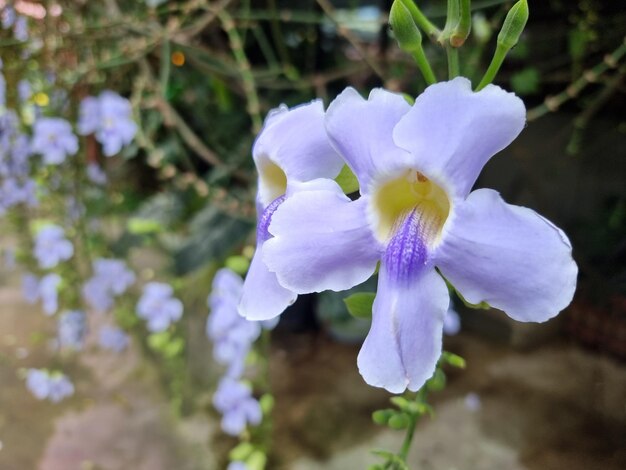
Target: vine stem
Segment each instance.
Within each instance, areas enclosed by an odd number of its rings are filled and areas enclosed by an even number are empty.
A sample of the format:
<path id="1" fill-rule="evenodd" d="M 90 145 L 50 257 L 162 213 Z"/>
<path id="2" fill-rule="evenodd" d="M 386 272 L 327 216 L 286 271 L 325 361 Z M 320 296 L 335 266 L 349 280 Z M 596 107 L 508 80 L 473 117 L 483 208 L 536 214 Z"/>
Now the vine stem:
<path id="1" fill-rule="evenodd" d="M 416 416 L 411 416 L 409 425 L 407 428 L 407 433 L 406 435 L 400 451 L 398 455 L 399 455 L 401 459 L 406 462 L 411 447 L 417 424 L 418 420 Z"/>

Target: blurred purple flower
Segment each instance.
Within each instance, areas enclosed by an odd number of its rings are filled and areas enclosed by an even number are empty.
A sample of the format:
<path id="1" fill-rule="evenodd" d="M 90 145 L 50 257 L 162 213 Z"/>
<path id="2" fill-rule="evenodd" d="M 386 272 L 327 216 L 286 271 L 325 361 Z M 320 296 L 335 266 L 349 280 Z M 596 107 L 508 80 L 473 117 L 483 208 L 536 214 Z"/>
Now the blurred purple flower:
<path id="1" fill-rule="evenodd" d="M 243 432 L 248 425 L 256 426 L 262 421 L 262 411 L 259 402 L 252 395 L 251 389 L 245 384 L 228 377 L 224 377 L 220 382 L 213 398 L 213 403 L 215 407 L 222 415 L 221 426 L 223 431 L 228 434 L 233 436 L 237 436 Z"/>
<path id="2" fill-rule="evenodd" d="M 262 328 L 271 329 L 276 325 L 278 318 L 274 319 L 270 323 L 251 321 L 245 319 L 238 314 L 238 305 L 242 295 L 243 281 L 238 275 L 228 268 L 222 268 L 214 276 L 211 293 L 207 300 L 210 313 L 207 319 L 206 328 L 207 337 L 214 343 L 213 356 L 218 363 L 228 367 L 227 375 L 234 378 L 242 376 L 246 357 L 250 350 L 253 342 L 259 337 Z"/>
<path id="3" fill-rule="evenodd" d="M 78 138 L 73 134 L 71 126 L 67 121 L 61 118 L 49 118 L 41 117 L 33 124 L 33 136 L 31 144 L 31 149 L 33 153 L 37 153 L 42 155 L 45 164 L 59 164 L 63 162 L 67 156 L 75 154 L 78 150 Z"/>
<path id="4" fill-rule="evenodd" d="M 87 178 L 93 183 L 97 185 L 104 186 L 107 182 L 107 176 L 103 169 L 98 164 L 94 163 L 89 163 L 86 170 Z"/>
<path id="5" fill-rule="evenodd" d="M 234 462 L 230 462 L 227 468 L 227 470 L 248 470 L 248 466 L 243 462 L 241 461 L 232 461 Z"/>
<path id="6" fill-rule="evenodd" d="M 479 412 L 482 407 L 482 402 L 480 396 L 474 392 L 470 392 L 465 396 L 464 400 L 464 404 L 467 409 L 472 412 Z"/>
<path id="7" fill-rule="evenodd" d="M 459 315 L 453 307 L 452 303 L 451 303 L 444 317 L 443 326 L 443 333 L 449 336 L 453 336 L 459 333 L 461 329 L 461 321 Z"/>
<path id="8" fill-rule="evenodd" d="M 53 315 L 58 309 L 58 287 L 61 282 L 60 276 L 55 273 L 50 273 L 39 279 L 31 273 L 27 273 L 22 276 L 22 293 L 25 300 L 29 303 L 33 304 L 41 299 L 43 311 L 47 315 Z"/>
<path id="9" fill-rule="evenodd" d="M 27 101 L 31 98 L 32 94 L 32 88 L 30 83 L 27 79 L 23 79 L 18 82 L 17 88 L 18 92 L 18 96 L 21 102 L 23 103 Z"/>
<path id="10" fill-rule="evenodd" d="M 0 71 L 0 107 L 2 107 L 6 106 L 6 81 L 4 76 Z"/>
<path id="11" fill-rule="evenodd" d="M 88 96 L 81 101 L 79 108 L 79 116 L 77 124 L 77 130 L 80 135 L 86 135 L 94 133 L 98 130 L 101 121 L 100 112 L 100 102 L 98 98 L 92 96 Z"/>
<path id="12" fill-rule="evenodd" d="M 75 310 L 64 312 L 59 318 L 57 324 L 57 338 L 60 348 L 68 348 L 76 350 L 81 350 L 83 347 L 85 338 L 87 331 L 87 321 L 85 313 L 83 311 Z"/>
<path id="13" fill-rule="evenodd" d="M 74 394 L 74 387 L 68 377 L 58 372 L 49 372 L 43 369 L 29 369 L 26 378 L 26 386 L 37 399 L 42 400 L 47 399 L 54 403 L 58 403 L 65 398 Z"/>
<path id="14" fill-rule="evenodd" d="M 182 302 L 173 296 L 173 288 L 168 284 L 157 282 L 150 282 L 144 286 L 142 295 L 137 305 L 136 310 L 139 317 L 147 321 L 147 327 L 150 332 L 161 332 L 167 329 L 171 323 L 177 321 L 182 317 L 183 311 L 183 306 Z"/>
<path id="15" fill-rule="evenodd" d="M 13 35 L 15 39 L 21 42 L 27 41 L 29 36 L 28 33 L 28 23 L 26 17 L 21 15 L 17 17 L 13 26 Z"/>
<path id="16" fill-rule="evenodd" d="M 99 332 L 99 343 L 102 348 L 114 351 L 115 352 L 120 352 L 128 347 L 130 340 L 129 336 L 124 331 L 119 328 L 110 326 L 103 326 Z"/>
<path id="17" fill-rule="evenodd" d="M 13 7 L 9 5 L 5 5 L 1 13 L 0 13 L 2 28 L 7 29 L 13 26 L 17 17 L 17 13 Z"/>
<path id="18" fill-rule="evenodd" d="M 126 263 L 122 260 L 100 258 L 93 262 L 93 277 L 86 282 L 83 287 L 83 295 L 90 307 L 99 312 L 106 312 L 112 308 L 114 301 L 114 297 L 122 294 L 134 283 L 136 278 L 134 273 L 127 267 Z"/>
<path id="19" fill-rule="evenodd" d="M 34 255 L 42 269 L 54 268 L 59 262 L 69 260 L 73 255 L 73 247 L 71 242 L 65 238 L 65 234 L 63 229 L 56 225 L 48 225 L 40 229 L 36 235 L 35 240 Z"/>
<path id="20" fill-rule="evenodd" d="M 102 144 L 105 156 L 112 156 L 120 152 L 123 147 L 131 143 L 138 129 L 132 118 L 132 108 L 129 101 L 113 91 L 105 90 L 97 98 L 89 96 L 81 101 L 78 129 L 80 134 L 84 135 L 95 133 L 96 140 Z"/>

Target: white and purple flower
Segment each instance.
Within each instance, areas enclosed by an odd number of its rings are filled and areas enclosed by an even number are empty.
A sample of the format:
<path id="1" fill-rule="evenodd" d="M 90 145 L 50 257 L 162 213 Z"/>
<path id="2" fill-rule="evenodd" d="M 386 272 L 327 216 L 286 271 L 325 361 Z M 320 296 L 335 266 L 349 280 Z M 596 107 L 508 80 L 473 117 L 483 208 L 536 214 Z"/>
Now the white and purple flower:
<path id="1" fill-rule="evenodd" d="M 343 291 L 368 279 L 380 264 L 377 295 L 373 307 L 373 324 L 358 356 L 358 368 L 367 383 L 395 393 L 418 390 L 432 375 L 441 354 L 443 322 L 450 300 L 444 277 L 471 303 L 485 302 L 519 321 L 541 322 L 553 317 L 570 303 L 575 289 L 577 273 L 570 243 L 563 231 L 530 209 L 506 204 L 497 192 L 487 189 L 471 190 L 486 161 L 510 144 L 525 127 L 525 109 L 521 99 L 493 85 L 474 93 L 468 79 L 460 78 L 430 86 L 411 107 L 401 95 L 376 88 L 366 101 L 351 87 L 337 97 L 326 112 L 325 126 L 332 143 L 359 180 L 361 197 L 352 202 L 332 180 L 307 181 L 272 214 L 262 252 L 263 263 L 285 289 L 300 294 L 328 290 Z M 285 133 L 299 135 L 306 133 L 295 124 Z"/>
<path id="2" fill-rule="evenodd" d="M 178 321 L 182 317 L 183 311 L 183 305 L 181 301 L 173 296 L 173 288 L 168 284 L 157 282 L 150 282 L 144 286 L 142 295 L 138 302 L 136 309 L 138 316 L 147 321 L 147 329 L 153 333 L 165 331 L 169 327 L 171 323 Z"/>
<path id="3" fill-rule="evenodd" d="M 275 274 L 269 271 L 263 260 L 264 243 L 272 236 L 268 230 L 273 214 L 282 203 L 298 190 L 300 183 L 321 178 L 336 178 L 344 164 L 340 157 L 332 147 L 324 128 L 324 111 L 322 102 L 318 100 L 292 109 L 283 106 L 270 112 L 260 133 L 253 146 L 252 155 L 259 174 L 258 183 L 257 206 L 259 216 L 257 228 L 257 248 L 245 281 L 239 311 L 245 317 L 251 320 L 264 320 L 276 317 L 297 299 L 297 294 L 291 290 L 280 285 Z"/>
<path id="4" fill-rule="evenodd" d="M 31 273 L 25 273 L 22 278 L 22 290 L 23 296 L 27 302 L 33 304 L 41 299 L 43 311 L 47 315 L 53 315 L 58 309 L 58 288 L 61 283 L 61 277 L 55 273 L 50 273 L 39 279 Z"/>

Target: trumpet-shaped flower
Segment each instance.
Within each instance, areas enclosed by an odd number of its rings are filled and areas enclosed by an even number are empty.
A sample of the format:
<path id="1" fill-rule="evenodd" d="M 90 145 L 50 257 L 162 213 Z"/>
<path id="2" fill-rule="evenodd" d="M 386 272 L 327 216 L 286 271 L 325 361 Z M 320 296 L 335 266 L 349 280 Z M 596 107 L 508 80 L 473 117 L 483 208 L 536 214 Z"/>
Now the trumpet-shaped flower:
<path id="1" fill-rule="evenodd" d="M 35 238 L 34 255 L 42 269 L 54 268 L 59 262 L 69 260 L 73 255 L 73 246 L 71 242 L 65 238 L 64 230 L 60 226 L 54 225 L 49 225 L 44 227 L 37 233 Z"/>
<path id="2" fill-rule="evenodd" d="M 333 143 L 359 180 L 361 197 L 352 202 L 330 181 L 310 182 L 281 205 L 273 215 L 262 258 L 283 287 L 297 293 L 347 289 L 370 278 L 380 261 L 378 287 L 371 328 L 358 357 L 359 370 L 367 383 L 397 393 L 418 390 L 433 373 L 441 351 L 444 316 L 449 306 L 449 295 L 443 276 L 471 303 L 485 302 L 519 321 L 542 322 L 554 316 L 569 304 L 575 290 L 577 267 L 572 258 L 570 242 L 561 230 L 530 209 L 506 204 L 497 192 L 486 188 L 470 191 L 487 160 L 511 143 L 525 126 L 525 107 L 520 99 L 494 85 L 473 93 L 469 80 L 461 78 L 431 86 L 410 106 L 403 97 L 377 88 L 366 101 L 351 87 L 338 96 L 326 113 L 326 129 Z"/>
<path id="3" fill-rule="evenodd" d="M 292 109 L 283 106 L 270 112 L 260 133 L 253 146 L 252 154 L 259 176 L 258 183 L 257 206 L 259 216 L 257 228 L 257 248 L 245 281 L 239 312 L 245 317 L 251 320 L 266 320 L 277 316 L 287 307 L 295 301 L 297 294 L 279 284 L 274 273 L 270 272 L 262 259 L 265 242 L 271 237 L 268 227 L 277 208 L 296 191 L 300 183 L 320 178 L 335 178 L 343 166 L 343 162 L 331 145 L 324 128 L 324 109 L 321 101 L 315 101 Z"/>
<path id="4" fill-rule="evenodd" d="M 145 285 L 143 291 L 142 295 L 138 302 L 136 309 L 138 316 L 147 321 L 147 327 L 150 332 L 161 332 L 166 330 L 172 322 L 178 321 L 182 317 L 183 311 L 183 305 L 181 301 L 173 296 L 173 288 L 167 284 L 158 282 L 150 282 Z"/>

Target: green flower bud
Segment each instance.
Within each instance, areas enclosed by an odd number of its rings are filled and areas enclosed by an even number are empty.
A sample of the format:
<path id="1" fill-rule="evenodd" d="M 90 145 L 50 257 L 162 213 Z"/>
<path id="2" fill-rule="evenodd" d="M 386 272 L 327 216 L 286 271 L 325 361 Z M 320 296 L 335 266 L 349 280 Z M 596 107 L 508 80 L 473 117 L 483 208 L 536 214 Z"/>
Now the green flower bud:
<path id="1" fill-rule="evenodd" d="M 519 0 L 511 9 L 508 13 L 505 19 L 501 30 L 498 36 L 498 44 L 508 50 L 512 48 L 517 44 L 529 17 L 529 10 L 527 0 Z"/>
<path id="2" fill-rule="evenodd" d="M 403 4 L 402 0 L 395 0 L 390 11 L 389 22 L 393 30 L 396 39 L 401 49 L 409 52 L 413 52 L 421 49 L 422 40 L 422 36 L 407 7 Z"/>

